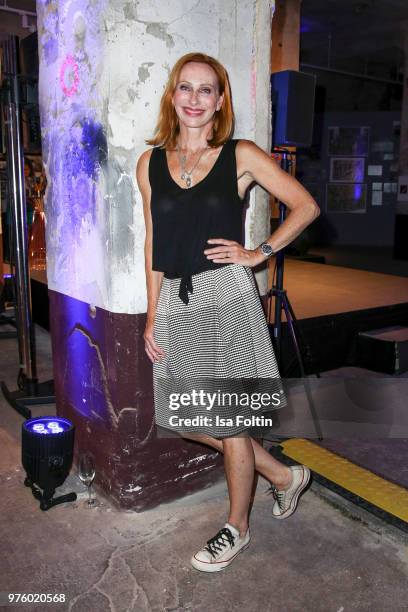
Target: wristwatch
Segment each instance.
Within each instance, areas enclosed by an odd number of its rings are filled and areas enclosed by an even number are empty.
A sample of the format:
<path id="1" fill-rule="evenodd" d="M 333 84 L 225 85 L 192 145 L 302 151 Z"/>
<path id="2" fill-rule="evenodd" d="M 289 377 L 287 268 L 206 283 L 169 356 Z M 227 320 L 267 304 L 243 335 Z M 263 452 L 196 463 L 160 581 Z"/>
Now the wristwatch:
<path id="1" fill-rule="evenodd" d="M 273 249 L 271 245 L 269 243 L 265 242 L 264 242 L 260 244 L 259 247 L 263 255 L 264 255 L 268 258 L 275 254 Z"/>

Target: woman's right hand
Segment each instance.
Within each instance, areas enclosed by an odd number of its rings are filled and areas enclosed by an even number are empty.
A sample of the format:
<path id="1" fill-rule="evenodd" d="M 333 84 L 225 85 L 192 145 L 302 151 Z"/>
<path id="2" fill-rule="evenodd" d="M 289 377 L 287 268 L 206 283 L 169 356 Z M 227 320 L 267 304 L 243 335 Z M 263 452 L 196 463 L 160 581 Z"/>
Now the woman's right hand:
<path id="1" fill-rule="evenodd" d="M 152 363 L 159 361 L 163 357 L 165 356 L 165 352 L 158 346 L 154 338 L 153 329 L 155 324 L 147 324 L 144 332 L 143 336 L 145 343 L 145 349 L 148 356 Z"/>

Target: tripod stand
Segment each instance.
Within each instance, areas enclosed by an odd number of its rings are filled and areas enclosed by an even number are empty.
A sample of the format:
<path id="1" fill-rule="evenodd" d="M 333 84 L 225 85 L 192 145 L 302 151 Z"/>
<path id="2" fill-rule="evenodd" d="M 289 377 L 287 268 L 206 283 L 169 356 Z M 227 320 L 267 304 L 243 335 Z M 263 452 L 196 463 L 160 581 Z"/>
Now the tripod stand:
<path id="1" fill-rule="evenodd" d="M 282 310 L 284 310 L 287 324 L 295 351 L 311 414 L 318 439 L 322 440 L 323 438 L 310 387 L 310 383 L 305 373 L 305 369 L 298 338 L 300 336 L 298 323 L 286 291 L 283 287 L 284 265 L 284 248 L 276 253 L 276 284 L 272 283 L 272 289 L 267 293 L 270 306 L 273 297 L 275 300 L 274 323 L 273 331 L 274 333 L 274 345 L 279 369 L 281 370 L 283 365 L 282 354 Z M 287 151 L 280 151 L 281 155 L 281 168 L 287 172 L 291 169 Z M 283 202 L 279 201 L 279 226 L 284 222 L 286 215 L 286 206 Z M 270 320 L 270 309 L 268 309 L 268 320 Z"/>

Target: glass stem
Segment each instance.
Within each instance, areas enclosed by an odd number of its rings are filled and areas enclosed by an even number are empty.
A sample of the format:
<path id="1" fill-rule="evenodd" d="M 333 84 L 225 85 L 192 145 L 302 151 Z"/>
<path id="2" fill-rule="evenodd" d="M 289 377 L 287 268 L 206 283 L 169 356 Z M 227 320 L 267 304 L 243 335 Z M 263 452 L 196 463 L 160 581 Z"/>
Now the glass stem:
<path id="1" fill-rule="evenodd" d="M 92 496 L 91 489 L 92 485 L 90 484 L 88 487 L 88 505 L 91 505 L 92 503 Z"/>

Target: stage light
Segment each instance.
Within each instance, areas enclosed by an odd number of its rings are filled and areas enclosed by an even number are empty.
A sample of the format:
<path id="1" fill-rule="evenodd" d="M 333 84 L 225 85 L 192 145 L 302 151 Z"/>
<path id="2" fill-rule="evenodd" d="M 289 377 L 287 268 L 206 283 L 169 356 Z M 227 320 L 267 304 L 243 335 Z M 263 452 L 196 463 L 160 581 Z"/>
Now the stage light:
<path id="1" fill-rule="evenodd" d="M 63 484 L 70 471 L 72 465 L 75 427 L 68 419 L 54 416 L 43 416 L 26 420 L 22 425 L 22 463 L 27 475 L 24 482 L 25 486 L 30 487 L 35 498 L 39 500 L 41 510 L 46 510 L 55 505 L 76 500 L 77 496 L 75 492 L 54 498 L 55 489 Z"/>

